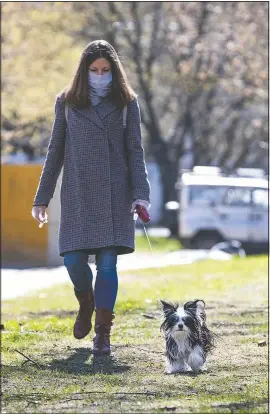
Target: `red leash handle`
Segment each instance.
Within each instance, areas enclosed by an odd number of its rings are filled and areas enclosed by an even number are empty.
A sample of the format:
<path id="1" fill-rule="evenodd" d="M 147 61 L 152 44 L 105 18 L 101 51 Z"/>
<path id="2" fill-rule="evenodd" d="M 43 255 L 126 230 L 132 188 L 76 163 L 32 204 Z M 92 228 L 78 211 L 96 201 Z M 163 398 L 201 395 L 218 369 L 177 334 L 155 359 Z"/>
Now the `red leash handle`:
<path id="1" fill-rule="evenodd" d="M 142 206 L 138 204 L 137 204 L 135 208 L 136 213 L 137 213 L 140 218 L 144 223 L 148 223 L 150 221 L 150 217 L 146 209 Z"/>

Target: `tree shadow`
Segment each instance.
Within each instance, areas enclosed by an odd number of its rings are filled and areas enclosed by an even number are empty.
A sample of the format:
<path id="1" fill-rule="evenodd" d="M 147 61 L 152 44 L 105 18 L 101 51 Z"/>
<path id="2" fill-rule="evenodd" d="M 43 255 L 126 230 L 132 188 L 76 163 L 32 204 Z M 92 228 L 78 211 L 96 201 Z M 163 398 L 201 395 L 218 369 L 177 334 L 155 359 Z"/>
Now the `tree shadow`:
<path id="1" fill-rule="evenodd" d="M 73 354 L 67 358 L 59 359 L 53 359 L 51 363 L 42 367 L 54 371 L 59 371 L 64 372 L 70 374 L 75 374 L 79 375 L 90 374 L 102 373 L 111 374 L 122 373 L 127 371 L 131 368 L 129 365 L 122 363 L 118 360 L 112 355 L 108 356 L 93 356 L 92 349 L 86 348 L 75 348 Z M 92 357 L 89 365 L 88 360 L 92 354 Z"/>
<path id="2" fill-rule="evenodd" d="M 164 374 L 167 376 L 181 376 L 192 377 L 196 377 L 208 374 L 210 373 L 204 370 L 200 370 L 196 372 L 192 371 L 177 372 L 172 374 Z"/>
<path id="3" fill-rule="evenodd" d="M 75 310 L 63 310 L 62 309 L 58 310 L 43 311 L 35 312 L 28 312 L 24 315 L 30 318 L 34 318 L 36 319 L 46 317 L 53 317 L 62 318 L 73 317 L 78 312 Z"/>
<path id="4" fill-rule="evenodd" d="M 259 406 L 263 406 L 269 403 L 268 399 L 261 399 L 261 400 L 253 402 L 252 401 L 240 402 L 236 402 L 225 404 L 218 404 L 214 406 L 219 409 L 230 410 L 229 412 L 235 412 L 236 410 L 243 409 L 247 410 L 255 408 L 258 408 Z M 244 411 L 247 412 L 249 411 Z"/>

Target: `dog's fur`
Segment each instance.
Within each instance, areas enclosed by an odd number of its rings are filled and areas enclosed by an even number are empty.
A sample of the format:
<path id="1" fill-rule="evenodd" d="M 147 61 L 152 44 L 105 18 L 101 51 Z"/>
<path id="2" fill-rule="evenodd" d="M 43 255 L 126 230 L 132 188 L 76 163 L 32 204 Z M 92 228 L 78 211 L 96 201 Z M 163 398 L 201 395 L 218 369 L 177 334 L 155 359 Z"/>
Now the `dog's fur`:
<path id="1" fill-rule="evenodd" d="M 166 350 L 165 354 L 166 364 L 165 373 L 171 374 L 178 372 L 182 372 L 191 370 L 198 373 L 205 365 L 207 355 L 215 346 L 215 334 L 210 331 L 206 324 L 205 301 L 197 299 L 193 301 L 186 302 L 182 308 L 178 303 L 173 304 L 160 299 L 163 306 L 164 318 L 165 318 L 160 327 L 160 329 L 164 334 L 166 346 Z"/>

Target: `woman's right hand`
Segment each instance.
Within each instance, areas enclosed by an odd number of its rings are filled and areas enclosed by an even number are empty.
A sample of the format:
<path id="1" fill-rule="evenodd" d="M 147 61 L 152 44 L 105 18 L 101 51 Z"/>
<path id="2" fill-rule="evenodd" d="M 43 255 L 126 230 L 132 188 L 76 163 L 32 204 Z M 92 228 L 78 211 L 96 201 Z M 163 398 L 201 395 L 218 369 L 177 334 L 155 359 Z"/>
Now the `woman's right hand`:
<path id="1" fill-rule="evenodd" d="M 33 206 L 32 211 L 32 215 L 36 221 L 37 220 L 40 224 L 39 225 L 40 229 L 43 225 L 44 224 L 48 222 L 48 216 L 46 212 L 46 210 L 47 206 Z"/>

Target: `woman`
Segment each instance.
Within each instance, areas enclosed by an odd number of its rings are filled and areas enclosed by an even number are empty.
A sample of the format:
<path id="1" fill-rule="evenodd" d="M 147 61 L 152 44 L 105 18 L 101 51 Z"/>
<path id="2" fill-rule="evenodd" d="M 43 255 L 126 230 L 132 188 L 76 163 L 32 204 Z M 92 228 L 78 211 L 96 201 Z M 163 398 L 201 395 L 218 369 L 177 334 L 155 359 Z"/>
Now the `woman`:
<path id="1" fill-rule="evenodd" d="M 54 122 L 50 142 L 33 205 L 32 215 L 41 225 L 47 221 L 46 208 L 53 196 L 58 177 L 63 166 L 63 175 L 60 194 L 61 206 L 61 214 L 59 232 L 59 253 L 64 259 L 64 263 L 74 287 L 75 295 L 79 303 L 79 311 L 75 322 L 73 332 L 76 339 L 83 339 L 92 329 L 91 317 L 95 309 L 95 333 L 93 350 L 94 354 L 110 354 L 110 333 L 115 315 L 113 311 L 118 290 L 117 255 L 132 253 L 135 249 L 135 221 L 133 216 L 137 203 L 147 210 L 150 208 L 150 187 L 142 143 L 140 110 L 137 97 L 129 82 L 115 49 L 106 40 L 98 40 L 89 43 L 84 49 L 72 82 L 56 97 Z M 90 254 L 95 254 L 97 273 L 94 291 L 92 286 L 93 275 L 87 259 Z M 126 129 L 123 125 L 123 109 L 127 106 Z M 66 117 L 65 104 L 68 111 Z"/>

